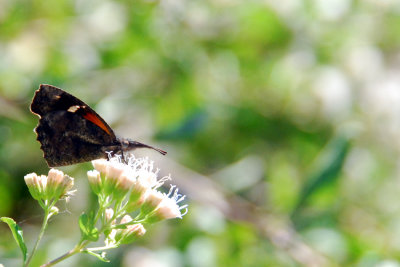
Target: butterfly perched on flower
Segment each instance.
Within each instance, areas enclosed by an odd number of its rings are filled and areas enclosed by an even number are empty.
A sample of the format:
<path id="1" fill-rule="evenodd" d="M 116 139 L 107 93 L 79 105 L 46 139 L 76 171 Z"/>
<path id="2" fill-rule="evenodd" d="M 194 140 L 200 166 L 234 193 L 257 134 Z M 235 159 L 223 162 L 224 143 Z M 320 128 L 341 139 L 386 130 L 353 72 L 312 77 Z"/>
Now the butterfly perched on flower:
<path id="1" fill-rule="evenodd" d="M 117 138 L 110 126 L 91 108 L 82 101 L 59 88 L 50 85 L 42 84 L 35 93 L 31 105 L 31 112 L 39 116 L 39 122 L 35 130 L 37 134 L 37 139 L 41 144 L 41 148 L 44 153 L 44 157 L 50 167 L 69 165 L 107 157 L 107 152 L 120 153 L 138 148 L 149 148 L 155 150 L 164 155 L 167 153 L 160 149 L 135 141 L 129 139 Z"/>

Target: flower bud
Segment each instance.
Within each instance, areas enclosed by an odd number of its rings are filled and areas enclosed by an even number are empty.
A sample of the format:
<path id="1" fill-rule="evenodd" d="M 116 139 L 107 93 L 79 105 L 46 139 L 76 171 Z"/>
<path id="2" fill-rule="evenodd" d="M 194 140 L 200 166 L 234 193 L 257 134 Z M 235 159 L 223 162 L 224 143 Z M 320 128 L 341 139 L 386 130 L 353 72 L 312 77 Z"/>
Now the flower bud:
<path id="1" fill-rule="evenodd" d="M 102 183 L 101 178 L 99 171 L 95 170 L 91 170 L 93 171 L 88 171 L 87 174 L 89 183 L 93 192 L 97 195 L 101 192 L 102 187 Z"/>
<path id="2" fill-rule="evenodd" d="M 59 185 L 61 184 L 64 177 L 64 176 L 63 172 L 55 169 L 50 169 L 50 170 L 47 177 L 46 192 L 47 197 L 48 199 L 59 198 L 59 196 L 61 193 L 60 191 L 62 190 Z"/>
<path id="3" fill-rule="evenodd" d="M 121 224 L 125 224 L 131 222 L 133 220 L 131 216 L 130 215 L 125 215 L 121 220 L 120 222 Z"/>
<path id="4" fill-rule="evenodd" d="M 142 205 L 145 200 L 147 194 L 146 192 L 151 189 L 144 185 L 141 181 L 137 180 L 132 187 L 129 198 L 128 203 L 126 207 L 127 212 L 132 212 L 136 210 Z"/>
<path id="5" fill-rule="evenodd" d="M 108 161 L 104 159 L 96 159 L 98 160 L 93 160 L 92 163 L 93 167 L 99 172 L 105 174 L 106 174 L 108 163 Z"/>
<path id="6" fill-rule="evenodd" d="M 26 175 L 25 174 L 24 179 L 26 184 L 32 197 L 36 200 L 38 200 L 42 199 L 42 195 L 41 188 L 39 184 L 39 181 L 40 177 L 38 177 L 36 173 L 31 173 Z"/>
<path id="7" fill-rule="evenodd" d="M 154 190 L 148 190 L 146 197 L 141 207 L 141 212 L 143 216 L 147 215 L 148 214 L 157 208 L 160 203 L 162 202 L 165 197 L 166 196 L 162 193 L 158 191 Z"/>
<path id="8" fill-rule="evenodd" d="M 51 169 L 49 172 L 47 180 L 46 189 L 46 195 L 47 199 L 53 199 L 57 200 L 67 194 L 68 190 L 72 188 L 74 184 L 74 179 L 65 174 L 61 171 L 55 169 Z"/>
<path id="9" fill-rule="evenodd" d="M 57 215 L 59 213 L 59 209 L 55 206 L 53 206 L 50 210 L 49 214 L 51 215 L 49 216 Z"/>
<path id="10" fill-rule="evenodd" d="M 60 171 L 55 169 L 51 169 L 48 174 L 48 176 L 42 175 L 38 176 L 37 174 L 33 173 L 25 175 L 24 179 L 33 198 L 39 201 L 43 209 L 45 205 L 50 205 L 54 201 L 56 201 L 60 198 L 66 196 L 72 192 L 67 192 L 74 186 L 74 180 Z"/>
<path id="11" fill-rule="evenodd" d="M 38 176 L 38 187 L 41 193 L 43 199 L 47 199 L 46 196 L 47 180 L 48 179 L 47 176 L 43 175 L 39 175 L 41 176 Z"/>
<path id="12" fill-rule="evenodd" d="M 123 238 L 120 241 L 121 244 L 127 244 L 132 242 L 136 240 L 140 237 L 144 235 L 146 232 L 146 230 L 143 225 L 139 223 L 139 224 L 128 225 L 127 227 L 128 228 L 123 230 L 124 234 Z"/>
<path id="13" fill-rule="evenodd" d="M 105 218 L 107 222 L 111 221 L 114 215 L 114 212 L 112 208 L 107 208 L 105 211 Z"/>
<path id="14" fill-rule="evenodd" d="M 127 224 L 126 229 L 119 229 L 116 233 L 115 238 L 116 242 L 120 243 L 121 244 L 126 244 L 130 243 L 134 241 L 138 238 L 142 236 L 146 233 L 146 231 L 142 224 L 138 223 L 140 224 L 134 224 L 128 225 Z M 129 215 L 125 215 L 121 220 L 120 224 L 123 224 L 128 223 L 132 221 L 132 219 Z"/>
<path id="15" fill-rule="evenodd" d="M 135 183 L 135 179 L 128 173 L 130 172 L 123 172 L 119 177 L 115 186 L 115 191 L 114 189 L 113 195 L 115 199 L 120 199 L 124 198 L 131 188 Z"/>
<path id="16" fill-rule="evenodd" d="M 104 178 L 99 181 L 99 177 L 97 173 L 93 172 L 88 172 L 88 176 L 91 182 L 92 187 L 95 192 L 103 192 L 107 196 L 113 196 L 113 199 L 117 201 L 121 200 L 127 195 L 134 184 L 136 179 L 135 174 L 128 165 L 122 163 L 118 157 L 112 157 L 109 161 L 103 160 L 97 160 L 91 161 L 96 170 L 104 175 Z M 101 180 L 101 184 L 100 188 L 97 187 L 100 183 Z"/>
<path id="17" fill-rule="evenodd" d="M 181 218 L 187 213 L 182 214 L 181 211 L 182 209 L 186 209 L 186 213 L 187 212 L 187 205 L 179 206 L 178 203 L 182 201 L 186 197 L 178 194 L 178 189 L 174 190 L 175 186 L 171 186 L 169 193 L 163 195 L 164 197 L 155 210 L 148 215 L 145 219 L 147 223 L 154 223 L 162 220 L 176 218 Z M 172 192 L 174 194 L 171 196 Z"/>

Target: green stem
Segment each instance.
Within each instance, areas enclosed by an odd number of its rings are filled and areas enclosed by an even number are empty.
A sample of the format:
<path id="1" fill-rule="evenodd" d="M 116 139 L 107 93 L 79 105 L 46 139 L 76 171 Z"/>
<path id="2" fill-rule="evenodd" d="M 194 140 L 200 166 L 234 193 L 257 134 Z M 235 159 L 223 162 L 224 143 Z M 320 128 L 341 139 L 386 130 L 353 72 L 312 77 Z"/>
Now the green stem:
<path id="1" fill-rule="evenodd" d="M 78 253 L 80 253 L 84 251 L 84 250 L 91 251 L 99 250 L 104 249 L 109 249 L 113 247 L 106 248 L 108 247 L 99 248 L 85 249 L 84 248 L 92 241 L 86 240 L 81 240 L 75 247 L 66 253 L 55 259 L 43 265 L 41 265 L 41 267 L 45 267 L 52 266 Z M 99 209 L 96 215 L 94 220 L 94 224 L 96 224 L 99 219 L 100 219 L 109 203 L 108 204 L 106 199 L 105 201 L 99 201 Z M 103 224 L 99 232 L 101 234 L 108 226 L 109 228 L 108 224 Z"/>
<path id="2" fill-rule="evenodd" d="M 85 249 L 86 250 L 91 252 L 98 251 L 102 251 L 110 249 L 116 248 L 119 246 L 105 246 L 101 247 L 89 248 Z"/>
<path id="3" fill-rule="evenodd" d="M 95 226 L 97 222 L 99 220 L 101 215 L 103 214 L 104 210 L 104 208 L 103 207 L 99 207 L 99 209 L 97 213 L 93 223 L 94 223 Z"/>
<path id="4" fill-rule="evenodd" d="M 111 205 L 110 204 L 107 199 L 102 198 L 101 199 L 99 195 L 99 207 L 98 211 L 94 220 L 94 224 L 95 226 L 97 222 L 103 214 L 107 206 Z M 102 218 L 102 223 L 104 223 L 104 218 Z"/>
<path id="5" fill-rule="evenodd" d="M 41 266 L 41 267 L 45 267 L 52 266 L 74 255 L 83 251 L 84 247 L 88 245 L 91 241 L 87 240 L 81 240 L 75 247 L 66 253 L 55 259 Z M 99 208 L 94 220 L 94 225 L 98 221 L 104 212 L 105 208 L 107 204 L 102 201 L 100 201 L 99 206 Z M 100 234 L 103 230 L 103 227 L 100 231 Z"/>
<path id="6" fill-rule="evenodd" d="M 30 261 L 32 260 L 33 256 L 37 249 L 41 239 L 42 239 L 45 229 L 46 229 L 49 217 L 49 212 L 51 208 L 50 207 L 45 209 L 45 213 L 44 218 L 40 232 L 35 244 L 35 245 L 29 257 L 24 266 L 26 267 L 29 266 Z"/>
<path id="7" fill-rule="evenodd" d="M 82 252 L 83 248 L 90 242 L 86 240 L 77 245 L 71 250 L 59 257 L 43 265 L 41 265 L 41 267 L 45 267 L 52 266 L 70 257 L 75 254 Z"/>

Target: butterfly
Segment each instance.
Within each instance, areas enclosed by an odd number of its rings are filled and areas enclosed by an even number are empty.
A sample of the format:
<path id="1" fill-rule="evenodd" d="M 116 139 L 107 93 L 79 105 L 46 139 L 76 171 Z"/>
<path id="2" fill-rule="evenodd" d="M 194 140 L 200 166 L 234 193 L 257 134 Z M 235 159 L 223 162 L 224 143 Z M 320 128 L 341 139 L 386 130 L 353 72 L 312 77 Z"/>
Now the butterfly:
<path id="1" fill-rule="evenodd" d="M 39 116 L 39 122 L 35 130 L 39 142 L 44 153 L 44 157 L 49 167 L 64 166 L 89 161 L 100 158 L 107 158 L 108 152 L 117 153 L 121 153 L 138 148 L 149 148 L 155 150 L 164 155 L 168 153 L 160 149 L 132 140 L 123 138 L 117 138 L 110 126 L 91 108 L 87 104 L 70 94 L 57 87 L 45 84 L 41 84 L 38 90 L 36 91 L 31 104 L 31 112 Z"/>

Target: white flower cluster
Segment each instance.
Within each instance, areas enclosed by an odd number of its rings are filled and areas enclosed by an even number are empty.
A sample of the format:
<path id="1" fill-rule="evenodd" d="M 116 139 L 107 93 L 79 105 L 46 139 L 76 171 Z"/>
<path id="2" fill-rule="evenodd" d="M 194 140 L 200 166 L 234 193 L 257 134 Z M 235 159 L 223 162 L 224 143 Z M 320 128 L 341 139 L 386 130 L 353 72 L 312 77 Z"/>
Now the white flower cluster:
<path id="1" fill-rule="evenodd" d="M 108 201 L 113 200 L 120 204 L 124 211 L 128 213 L 140 209 L 140 213 L 139 218 L 148 223 L 153 223 L 165 219 L 180 218 L 187 213 L 187 205 L 179 206 L 179 203 L 186 197 L 178 193 L 178 189 L 172 185 L 168 193 L 163 193 L 157 190 L 167 181 L 171 179 L 169 175 L 158 179 L 157 177 L 159 170 L 154 170 L 153 163 L 146 158 L 135 158 L 132 154 L 126 158 L 125 163 L 119 156 L 110 157 L 109 160 L 101 159 L 92 161 L 95 170 L 89 171 L 88 176 L 89 182 L 94 193 Z"/>

